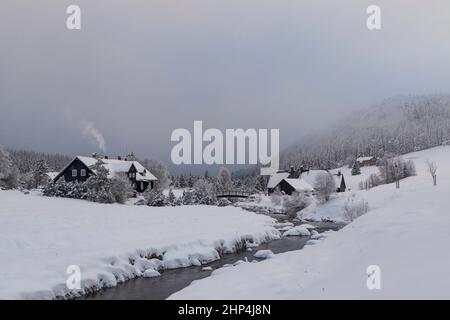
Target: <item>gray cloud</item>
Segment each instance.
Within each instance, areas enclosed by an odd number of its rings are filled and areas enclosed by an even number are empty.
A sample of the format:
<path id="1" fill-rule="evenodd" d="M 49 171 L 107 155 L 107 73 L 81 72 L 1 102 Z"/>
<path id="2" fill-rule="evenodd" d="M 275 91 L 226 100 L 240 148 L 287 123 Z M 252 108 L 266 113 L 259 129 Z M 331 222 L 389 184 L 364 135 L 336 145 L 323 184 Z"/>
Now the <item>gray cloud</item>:
<path id="1" fill-rule="evenodd" d="M 65 8 L 74 1 L 40 1 L 2 0 L 0 7 L 0 143 L 12 147 L 73 154 L 93 152 L 93 147 L 84 137 L 79 125 L 82 120 L 94 123 L 103 134 L 111 154 L 124 154 L 132 149 L 136 154 L 168 160 L 171 148 L 170 135 L 173 129 L 181 127 L 191 128 L 194 120 L 203 120 L 206 127 L 229 128 L 280 128 L 282 146 L 286 146 L 306 134 L 322 128 L 356 110 L 395 94 L 448 92 L 450 80 L 450 31 L 448 19 L 450 4 L 444 0 L 375 1 L 382 9 L 383 29 L 374 33 L 365 28 L 365 8 L 374 1 L 356 0 L 326 1 L 322 0 L 220 0 L 216 1 L 198 0 L 111 1 L 103 0 L 76 0 L 82 9 L 82 31 L 68 31 L 65 27 Z"/>

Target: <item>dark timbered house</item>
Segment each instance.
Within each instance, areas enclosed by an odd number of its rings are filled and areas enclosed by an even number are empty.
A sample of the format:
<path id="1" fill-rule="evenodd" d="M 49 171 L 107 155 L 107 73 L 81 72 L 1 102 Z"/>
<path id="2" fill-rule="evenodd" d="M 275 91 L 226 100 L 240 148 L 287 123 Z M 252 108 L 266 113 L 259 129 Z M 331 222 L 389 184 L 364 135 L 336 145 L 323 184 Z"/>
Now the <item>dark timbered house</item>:
<path id="1" fill-rule="evenodd" d="M 144 167 L 137 161 L 130 161 L 119 159 L 110 159 L 106 157 L 102 158 L 95 156 L 91 157 L 77 156 L 54 178 L 55 182 L 62 178 L 67 182 L 84 182 L 91 176 L 95 174 L 93 167 L 100 160 L 103 167 L 109 171 L 108 177 L 111 178 L 118 175 L 126 175 L 137 192 L 143 192 L 149 188 L 153 189 L 157 180 L 157 179 L 149 170 Z"/>

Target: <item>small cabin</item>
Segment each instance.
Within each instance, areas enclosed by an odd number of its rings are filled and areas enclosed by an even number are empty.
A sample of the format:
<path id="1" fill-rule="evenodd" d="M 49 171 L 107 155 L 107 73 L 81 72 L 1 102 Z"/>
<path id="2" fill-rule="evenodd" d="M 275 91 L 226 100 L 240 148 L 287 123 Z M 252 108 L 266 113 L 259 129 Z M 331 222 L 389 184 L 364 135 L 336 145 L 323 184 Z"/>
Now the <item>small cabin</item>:
<path id="1" fill-rule="evenodd" d="M 369 156 L 365 157 L 358 157 L 356 160 L 358 163 L 360 167 L 369 166 L 375 166 L 377 162 L 377 158 L 372 156 Z"/>
<path id="2" fill-rule="evenodd" d="M 91 157 L 77 156 L 60 172 L 56 176 L 53 180 L 55 182 L 62 178 L 67 182 L 84 182 L 91 176 L 96 174 L 92 168 L 99 161 L 105 169 L 109 172 L 108 177 L 111 178 L 121 174 L 126 175 L 137 192 L 143 192 L 149 189 L 154 189 L 157 178 L 147 169 L 137 161 L 118 158 L 119 159 L 110 159 L 107 157 L 99 157 L 95 155 Z"/>
<path id="3" fill-rule="evenodd" d="M 326 170 L 305 170 L 302 168 L 298 170 L 294 170 L 292 166 L 290 171 L 279 170 L 270 177 L 267 187 L 267 191 L 269 195 L 276 191 L 281 192 L 290 196 L 293 192 L 309 193 L 313 193 L 316 180 L 318 175 L 324 173 L 330 173 Z M 344 175 L 340 171 L 337 173 L 332 175 L 336 185 L 336 192 L 346 192 L 346 185 Z"/>

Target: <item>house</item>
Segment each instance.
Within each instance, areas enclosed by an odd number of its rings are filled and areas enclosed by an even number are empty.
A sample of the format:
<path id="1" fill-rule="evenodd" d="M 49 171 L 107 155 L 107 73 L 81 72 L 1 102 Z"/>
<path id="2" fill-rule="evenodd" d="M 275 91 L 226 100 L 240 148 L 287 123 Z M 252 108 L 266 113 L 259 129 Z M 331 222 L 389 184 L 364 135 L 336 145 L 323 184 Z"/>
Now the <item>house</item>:
<path id="1" fill-rule="evenodd" d="M 267 187 L 267 191 L 269 195 L 276 191 L 290 195 L 294 192 L 312 193 L 314 191 L 314 187 L 318 175 L 324 173 L 330 173 L 326 170 L 304 170 L 301 168 L 297 171 L 291 167 L 291 171 L 286 171 L 280 170 L 270 177 Z M 336 174 L 332 174 L 336 185 L 336 192 L 346 192 L 346 185 L 344 175 L 340 171 Z"/>
<path id="2" fill-rule="evenodd" d="M 377 161 L 377 159 L 376 157 L 368 156 L 366 157 L 358 157 L 356 160 L 359 164 L 360 167 L 367 166 L 375 166 Z"/>
<path id="3" fill-rule="evenodd" d="M 293 166 L 291 166 L 290 171 L 279 170 L 269 178 L 267 187 L 267 191 L 269 195 L 276 191 L 281 192 L 285 194 L 290 195 L 295 192 L 310 194 L 314 191 L 313 187 L 308 183 L 299 178 L 303 171 L 302 166 L 299 170 L 295 170 Z"/>
<path id="4" fill-rule="evenodd" d="M 132 160 L 128 161 L 126 157 L 123 161 L 120 156 L 116 159 L 110 159 L 107 157 L 100 157 L 94 154 L 93 157 L 77 156 L 53 179 L 55 182 L 62 178 L 67 182 L 84 182 L 91 176 L 96 174 L 92 168 L 99 160 L 104 168 L 109 171 L 109 178 L 122 174 L 127 176 L 137 192 L 143 192 L 149 188 L 153 189 L 157 180 L 157 178 L 147 169 L 137 161 Z"/>

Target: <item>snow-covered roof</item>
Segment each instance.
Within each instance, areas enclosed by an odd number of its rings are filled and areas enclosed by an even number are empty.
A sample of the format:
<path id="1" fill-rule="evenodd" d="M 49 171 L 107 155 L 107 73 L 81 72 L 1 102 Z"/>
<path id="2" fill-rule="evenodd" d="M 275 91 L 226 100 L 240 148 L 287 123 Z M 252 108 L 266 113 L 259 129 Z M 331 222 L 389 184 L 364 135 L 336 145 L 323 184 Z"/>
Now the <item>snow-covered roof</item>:
<path id="1" fill-rule="evenodd" d="M 309 183 L 302 179 L 296 178 L 298 179 L 291 179 L 285 178 L 287 179 L 284 179 L 288 184 L 292 186 L 295 190 L 299 192 L 312 191 L 314 190 L 312 186 Z"/>
<path id="2" fill-rule="evenodd" d="M 78 159 L 82 162 L 88 167 L 90 167 L 96 164 L 99 159 L 102 162 L 104 167 L 109 170 L 109 177 L 112 177 L 117 174 L 123 173 L 127 173 L 130 169 L 133 164 L 138 173 L 136 176 L 136 180 L 141 181 L 153 181 L 157 179 L 150 171 L 143 166 L 137 161 L 130 161 L 114 159 L 101 159 L 92 157 L 80 156 L 76 156 L 75 160 Z"/>
<path id="3" fill-rule="evenodd" d="M 359 162 L 360 162 L 372 160 L 374 157 L 370 156 L 365 156 L 367 157 L 359 157 L 355 160 Z"/>
<path id="4" fill-rule="evenodd" d="M 138 172 L 136 175 L 136 180 L 139 181 L 153 181 L 158 179 L 148 171 L 147 170 L 141 173 Z"/>
<path id="5" fill-rule="evenodd" d="M 326 170 L 310 170 L 304 172 L 300 175 L 300 179 L 301 179 L 307 182 L 309 185 L 314 186 L 316 183 L 317 176 L 324 173 L 328 173 L 327 172 Z"/>
<path id="6" fill-rule="evenodd" d="M 268 182 L 267 188 L 271 189 L 276 187 L 282 180 L 287 178 L 289 175 L 289 173 L 287 172 L 278 172 L 280 173 L 276 173 L 271 176 Z"/>
<path id="7" fill-rule="evenodd" d="M 60 172 L 47 172 L 46 174 L 48 178 L 53 180 L 59 173 Z"/>

